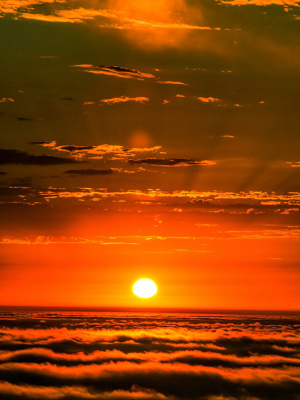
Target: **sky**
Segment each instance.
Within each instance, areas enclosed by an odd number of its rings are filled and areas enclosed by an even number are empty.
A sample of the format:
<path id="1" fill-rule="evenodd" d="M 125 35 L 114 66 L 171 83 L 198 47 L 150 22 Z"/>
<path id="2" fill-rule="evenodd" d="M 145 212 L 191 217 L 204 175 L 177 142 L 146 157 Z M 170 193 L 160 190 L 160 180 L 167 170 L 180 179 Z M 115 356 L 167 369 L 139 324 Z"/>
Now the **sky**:
<path id="1" fill-rule="evenodd" d="M 47 0 L 1 0 L 0 8 L 1 85 L 0 92 L 0 304 L 22 306 L 179 308 L 188 309 L 218 308 L 223 309 L 300 310 L 300 217 L 300 141 L 299 130 L 300 2 L 291 0 L 125 0 Z M 149 300 L 139 299 L 131 292 L 133 283 L 140 278 L 154 279 L 158 288 L 158 294 Z"/>

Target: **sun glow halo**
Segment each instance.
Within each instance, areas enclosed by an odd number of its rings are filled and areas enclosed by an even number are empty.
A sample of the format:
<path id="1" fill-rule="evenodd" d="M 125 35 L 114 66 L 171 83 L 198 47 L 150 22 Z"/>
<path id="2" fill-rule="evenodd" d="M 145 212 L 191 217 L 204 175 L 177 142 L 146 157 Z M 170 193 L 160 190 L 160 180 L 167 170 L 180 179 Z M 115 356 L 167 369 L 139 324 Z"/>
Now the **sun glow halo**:
<path id="1" fill-rule="evenodd" d="M 141 279 L 137 281 L 136 281 L 134 285 L 133 286 L 133 291 L 136 296 L 143 298 L 149 298 L 155 295 L 157 291 L 157 287 L 156 285 L 152 280 L 148 279 Z"/>

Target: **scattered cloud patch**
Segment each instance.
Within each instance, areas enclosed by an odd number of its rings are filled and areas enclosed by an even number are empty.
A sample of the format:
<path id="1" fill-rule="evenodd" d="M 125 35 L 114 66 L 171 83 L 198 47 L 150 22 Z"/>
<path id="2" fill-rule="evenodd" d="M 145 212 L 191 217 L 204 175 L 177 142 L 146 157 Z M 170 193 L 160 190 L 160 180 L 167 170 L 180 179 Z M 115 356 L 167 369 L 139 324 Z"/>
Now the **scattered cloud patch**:
<path id="1" fill-rule="evenodd" d="M 219 102 L 220 100 L 220 99 L 212 97 L 198 97 L 198 101 L 199 100 L 202 102 L 206 103 L 210 103 Z"/>
<path id="2" fill-rule="evenodd" d="M 1 100 L 0 98 L 0 103 L 9 102 L 13 102 L 15 101 L 11 98 L 2 98 Z"/>
<path id="3" fill-rule="evenodd" d="M 156 152 L 160 150 L 161 146 L 148 147 L 144 147 L 126 148 L 120 145 L 113 145 L 107 144 L 86 146 L 76 145 L 57 145 L 55 141 L 51 142 L 45 141 L 40 142 L 31 142 L 29 143 L 37 145 L 61 152 L 68 152 L 71 157 L 76 158 L 80 158 L 85 157 L 102 159 L 104 155 L 110 155 L 115 157 L 115 159 L 127 159 L 136 155 L 136 153 Z"/>
<path id="4" fill-rule="evenodd" d="M 128 102 L 133 102 L 142 103 L 142 104 L 149 101 L 149 98 L 145 97 L 133 97 L 131 98 L 126 96 L 123 96 L 119 97 L 107 99 L 104 99 L 99 102 L 109 104 L 114 104 Z"/>
<path id="5" fill-rule="evenodd" d="M 268 6 L 277 5 L 285 7 L 289 6 L 298 7 L 299 7 L 299 1 L 295 0 L 219 0 L 220 3 L 233 6 L 244 6 L 248 5 L 263 6 Z"/>
<path id="6" fill-rule="evenodd" d="M 300 161 L 296 162 L 287 162 L 288 165 L 290 165 L 290 167 L 295 168 L 299 168 L 300 166 Z"/>
<path id="7" fill-rule="evenodd" d="M 20 17 L 27 19 L 41 21 L 47 22 L 66 23 L 70 23 L 81 22 L 80 20 L 72 19 L 63 16 L 58 14 L 63 14 L 58 12 L 59 13 L 53 14 L 42 14 L 28 13 L 24 13 L 20 14 Z"/>

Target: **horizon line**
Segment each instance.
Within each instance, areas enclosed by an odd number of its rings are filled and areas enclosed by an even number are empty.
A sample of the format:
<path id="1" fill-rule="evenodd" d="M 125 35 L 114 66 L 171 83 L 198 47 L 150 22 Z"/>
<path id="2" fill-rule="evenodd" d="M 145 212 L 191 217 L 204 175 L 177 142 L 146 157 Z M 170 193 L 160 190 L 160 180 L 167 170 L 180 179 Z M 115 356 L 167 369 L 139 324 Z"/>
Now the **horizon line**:
<path id="1" fill-rule="evenodd" d="M 149 313 L 183 313 L 206 314 L 230 314 L 253 315 L 261 314 L 276 315 L 280 314 L 287 315 L 300 315 L 300 310 L 282 309 L 284 310 L 268 309 L 244 309 L 222 308 L 183 308 L 175 307 L 177 308 L 165 307 L 122 307 L 88 306 L 36 306 L 6 305 L 0 305 L 0 312 L 6 310 L 51 311 L 66 311 L 99 312 L 126 312 Z"/>

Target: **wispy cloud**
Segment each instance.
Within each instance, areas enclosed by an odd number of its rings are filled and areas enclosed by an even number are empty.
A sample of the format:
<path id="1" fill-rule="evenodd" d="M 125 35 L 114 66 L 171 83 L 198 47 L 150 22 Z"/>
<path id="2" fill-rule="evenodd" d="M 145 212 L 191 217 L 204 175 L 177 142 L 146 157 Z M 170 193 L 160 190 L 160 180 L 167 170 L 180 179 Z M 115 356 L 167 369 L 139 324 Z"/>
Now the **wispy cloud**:
<path id="1" fill-rule="evenodd" d="M 268 6 L 277 5 L 285 7 L 290 6 L 299 7 L 299 1 L 295 0 L 219 0 L 219 2 L 227 5 L 238 6 L 252 5 L 259 6 Z"/>
<path id="2" fill-rule="evenodd" d="M 151 79 L 155 80 L 158 84 L 173 85 L 178 85 L 189 86 L 185 83 L 180 81 L 162 80 L 154 75 L 149 73 L 138 71 L 140 70 L 130 69 L 125 67 L 115 66 L 106 66 L 87 64 L 78 64 L 71 67 L 83 68 L 85 72 L 94 74 L 107 75 L 116 77 L 120 78 L 141 80 L 142 81 L 146 79 Z M 130 98 L 126 96 L 121 96 L 120 98 L 110 99 L 113 100 L 120 100 L 117 102 L 126 101 L 148 101 L 149 99 L 145 97 Z"/>
<path id="3" fill-rule="evenodd" d="M 136 160 L 132 159 L 128 160 L 128 163 L 135 164 L 145 164 L 154 166 L 173 167 L 182 167 L 196 165 L 215 165 L 216 163 L 215 161 L 209 160 L 202 160 L 180 159 L 162 159 L 152 158 L 149 158 L 145 159 L 138 159 Z"/>
<path id="4" fill-rule="evenodd" d="M 131 97 L 123 96 L 119 97 L 106 99 L 104 99 L 99 102 L 109 104 L 114 104 L 128 102 L 133 102 L 142 103 L 142 104 L 149 101 L 149 98 L 145 97 Z"/>
<path id="5" fill-rule="evenodd" d="M 298 162 L 287 162 L 288 166 L 289 165 L 293 168 L 299 168 L 300 166 L 300 161 L 296 161 Z"/>
<path id="6" fill-rule="evenodd" d="M 11 98 L 2 98 L 1 100 L 0 98 L 0 103 L 9 102 L 13 102 L 15 101 Z"/>
<path id="7" fill-rule="evenodd" d="M 43 245 L 64 244 L 72 244 L 76 245 L 83 244 L 94 244 L 107 246 L 110 245 L 123 245 L 127 246 L 140 244 L 141 240 L 137 240 L 137 237 L 109 237 L 105 236 L 91 237 L 81 237 L 51 236 L 37 236 L 35 237 L 25 237 L 21 238 L 15 237 L 4 237 L 0 239 L 0 244 L 7 245 L 30 245 L 39 246 Z M 0 360 L 1 362 L 1 355 Z"/>
<path id="8" fill-rule="evenodd" d="M 69 170 L 65 171 L 66 174 L 75 175 L 82 175 L 91 176 L 108 175 L 112 174 L 115 172 L 111 169 L 98 170 L 94 169 L 75 169 L 73 170 Z"/>
<path id="9" fill-rule="evenodd" d="M 163 84 L 178 85 L 183 85 L 188 86 L 188 84 L 182 82 L 176 81 L 159 81 L 156 83 Z"/>
<path id="10" fill-rule="evenodd" d="M 173 0 L 168 4 L 163 0 L 163 9 L 166 14 L 159 13 L 160 6 L 155 14 L 150 19 L 147 13 L 147 6 L 143 11 L 139 6 L 133 5 L 131 1 L 125 6 L 115 1 L 110 1 L 111 9 L 94 9 L 82 7 L 71 9 L 53 9 L 52 14 L 40 14 L 29 12 L 23 12 L 18 15 L 24 18 L 41 20 L 47 22 L 82 23 L 88 20 L 96 20 L 99 27 L 114 29 L 135 30 L 139 30 L 168 29 L 185 31 L 194 30 L 220 30 L 220 28 L 193 24 L 181 21 L 177 22 L 175 17 L 171 15 L 174 8 L 185 8 L 184 1 L 178 0 L 175 5 Z M 15 13 L 27 7 L 45 3 L 56 3 L 52 0 L 39 1 L 30 0 L 22 1 L 22 6 L 15 1 L 11 1 L 12 6 L 2 6 L 2 12 L 7 13 Z"/>
<path id="11" fill-rule="evenodd" d="M 106 169 L 101 169 L 103 170 L 95 169 L 80 169 L 68 170 L 64 172 L 67 174 L 72 175 L 76 175 L 95 176 L 106 175 L 110 175 L 114 173 L 122 173 L 133 174 L 137 171 L 133 171 L 125 170 L 121 168 L 110 168 Z"/>
<path id="12" fill-rule="evenodd" d="M 87 72 L 95 74 L 101 74 L 113 76 L 121 78 L 132 79 L 143 80 L 148 79 L 155 78 L 155 76 L 149 73 L 145 73 L 141 72 L 138 70 L 131 69 L 123 67 L 113 66 L 100 66 L 89 64 L 80 64 L 78 65 L 73 65 L 73 67 L 82 68 L 83 68 L 85 72 Z"/>
<path id="13" fill-rule="evenodd" d="M 199 100 L 202 102 L 206 103 L 210 103 L 219 102 L 220 100 L 220 99 L 212 97 L 198 97 L 198 101 Z"/>
<path id="14" fill-rule="evenodd" d="M 70 23 L 81 22 L 80 20 L 72 19 L 62 16 L 64 15 L 50 14 L 49 15 L 45 14 L 27 13 L 23 13 L 22 12 L 21 17 L 26 19 L 42 21 L 47 22 L 53 22 L 66 23 Z"/>

